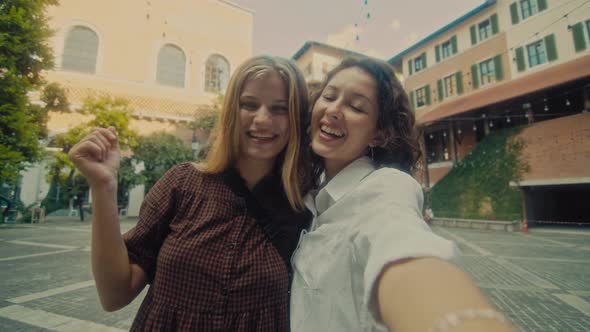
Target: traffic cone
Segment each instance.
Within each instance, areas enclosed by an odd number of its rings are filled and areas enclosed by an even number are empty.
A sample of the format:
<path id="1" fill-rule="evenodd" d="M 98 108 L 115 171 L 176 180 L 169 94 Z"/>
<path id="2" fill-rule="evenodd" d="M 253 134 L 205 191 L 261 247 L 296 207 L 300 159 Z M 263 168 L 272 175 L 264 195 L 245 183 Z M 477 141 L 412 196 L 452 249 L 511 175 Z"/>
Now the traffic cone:
<path id="1" fill-rule="evenodd" d="M 523 220 L 522 225 L 522 229 L 523 233 L 528 233 L 528 223 L 526 218 L 524 219 Z"/>

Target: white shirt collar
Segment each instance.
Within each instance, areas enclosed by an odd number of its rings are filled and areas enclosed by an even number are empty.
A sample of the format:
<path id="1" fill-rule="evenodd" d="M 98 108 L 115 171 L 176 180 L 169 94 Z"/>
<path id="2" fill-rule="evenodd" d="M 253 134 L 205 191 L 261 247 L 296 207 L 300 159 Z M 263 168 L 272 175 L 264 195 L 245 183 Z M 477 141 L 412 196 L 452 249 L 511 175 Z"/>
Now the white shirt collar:
<path id="1" fill-rule="evenodd" d="M 354 189 L 362 179 L 375 170 L 375 167 L 372 161 L 369 157 L 364 156 L 352 162 L 339 172 L 339 173 L 320 189 L 312 192 L 307 196 L 305 201 L 306 205 L 312 212 L 316 216 L 326 210 L 343 196 Z M 325 173 L 321 175 L 321 179 L 325 179 Z M 318 195 L 314 195 L 316 191 Z"/>

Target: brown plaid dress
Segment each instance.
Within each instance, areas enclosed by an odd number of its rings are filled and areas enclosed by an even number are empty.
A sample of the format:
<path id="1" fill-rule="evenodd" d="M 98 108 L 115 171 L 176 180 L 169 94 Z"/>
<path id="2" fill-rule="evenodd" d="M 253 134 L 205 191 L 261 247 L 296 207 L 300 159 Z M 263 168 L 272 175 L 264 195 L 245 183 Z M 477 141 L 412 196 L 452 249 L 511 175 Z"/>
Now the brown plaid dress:
<path id="1" fill-rule="evenodd" d="M 297 243 L 300 230 L 309 219 L 307 214 L 296 214 L 291 211 L 282 191 L 277 192 L 278 177 L 264 179 L 250 193 L 235 170 L 216 175 L 204 174 L 188 162 L 174 167 L 157 182 L 147 195 L 142 206 L 137 226 L 125 234 L 124 238 L 131 261 L 141 266 L 148 276 L 150 287 L 133 323 L 131 331 L 288 331 L 289 267 L 288 260 Z M 270 236 L 260 221 L 265 215 L 267 223 L 279 223 Z M 264 206 L 265 200 L 273 206 Z"/>

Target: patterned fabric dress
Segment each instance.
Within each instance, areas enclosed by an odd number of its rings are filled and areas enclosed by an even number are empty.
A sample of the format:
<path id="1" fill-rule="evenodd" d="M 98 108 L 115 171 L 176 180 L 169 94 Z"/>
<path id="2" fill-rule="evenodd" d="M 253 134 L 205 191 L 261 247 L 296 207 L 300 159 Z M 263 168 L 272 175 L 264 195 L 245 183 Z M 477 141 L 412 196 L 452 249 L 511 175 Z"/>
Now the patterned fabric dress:
<path id="1" fill-rule="evenodd" d="M 294 213 L 289 206 L 276 174 L 264 179 L 250 192 L 234 169 L 218 175 L 204 174 L 188 162 L 172 167 L 153 187 L 144 200 L 137 226 L 123 236 L 132 262 L 141 266 L 148 276 L 150 287 L 133 323 L 131 331 L 289 331 L 288 317 L 290 268 L 289 258 L 296 246 L 300 231 L 309 221 L 309 213 Z"/>

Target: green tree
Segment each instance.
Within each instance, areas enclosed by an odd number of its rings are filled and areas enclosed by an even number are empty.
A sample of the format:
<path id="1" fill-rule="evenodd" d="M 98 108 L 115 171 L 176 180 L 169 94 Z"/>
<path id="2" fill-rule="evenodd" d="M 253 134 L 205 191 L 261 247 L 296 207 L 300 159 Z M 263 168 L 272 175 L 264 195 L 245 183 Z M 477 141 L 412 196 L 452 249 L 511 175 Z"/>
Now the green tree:
<path id="1" fill-rule="evenodd" d="M 48 213 L 67 206 L 74 197 L 78 198 L 79 208 L 82 203 L 81 198 L 85 197 L 89 188 L 86 179 L 79 174 L 67 155 L 70 149 L 95 127 L 106 127 L 113 126 L 118 132 L 120 148 L 124 153 L 137 145 L 138 137 L 136 132 L 129 127 L 132 112 L 128 100 L 106 96 L 87 98 L 79 112 L 92 116 L 91 120 L 72 128 L 67 132 L 55 136 L 49 144 L 60 149 L 52 154 L 53 160 L 49 165 L 49 172 L 50 190 L 43 203 Z M 122 158 L 122 174 L 119 179 L 121 190 L 125 190 L 140 182 L 141 178 L 131 176 L 127 159 Z M 127 195 L 121 195 L 122 199 Z"/>
<path id="2" fill-rule="evenodd" d="M 27 94 L 41 87 L 44 82 L 41 75 L 43 70 L 51 69 L 54 63 L 51 49 L 46 42 L 52 33 L 47 24 L 46 8 L 51 5 L 57 5 L 57 0 L 1 0 L 0 5 L 0 166 L 0 182 L 13 182 L 19 171 L 25 168 L 27 164 L 39 160 L 42 156 L 42 148 L 38 141 L 46 135 L 45 124 L 47 116 L 44 108 L 32 105 L 29 101 Z"/>
<path id="3" fill-rule="evenodd" d="M 173 135 L 161 132 L 150 136 L 140 138 L 139 143 L 133 150 L 135 159 L 139 162 L 143 162 L 145 168 L 142 174 L 145 179 L 145 188 L 146 193 L 164 173 L 177 163 L 193 160 L 192 151 L 183 141 Z"/>

